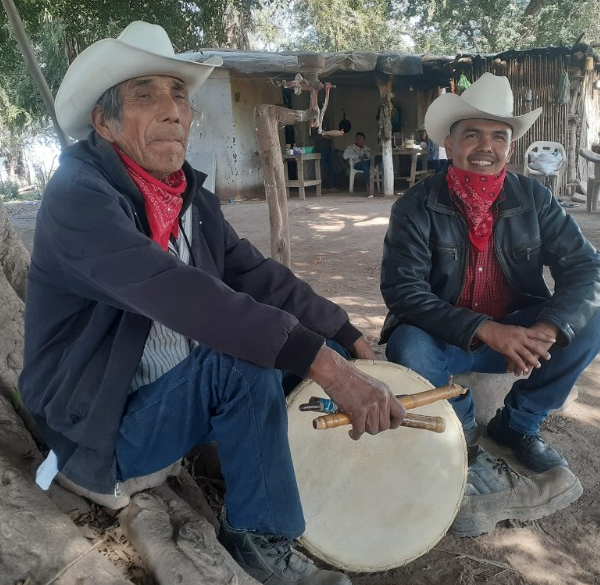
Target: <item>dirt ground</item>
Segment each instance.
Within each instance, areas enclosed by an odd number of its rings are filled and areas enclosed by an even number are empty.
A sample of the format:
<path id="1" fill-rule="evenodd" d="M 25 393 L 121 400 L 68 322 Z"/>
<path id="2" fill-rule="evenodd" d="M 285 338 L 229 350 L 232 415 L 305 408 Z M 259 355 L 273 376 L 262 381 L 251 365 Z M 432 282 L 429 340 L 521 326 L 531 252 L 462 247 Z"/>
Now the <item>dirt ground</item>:
<path id="1" fill-rule="evenodd" d="M 600 585 L 600 438 L 600 357 L 578 380 L 579 398 L 564 411 L 549 418 L 544 425 L 543 434 L 566 455 L 572 470 L 580 479 L 584 489 L 583 496 L 569 508 L 539 521 L 499 525 L 493 533 L 476 538 L 461 539 L 447 535 L 429 552 L 406 566 L 380 573 L 350 575 L 355 585 L 466 585 L 482 583 L 501 585 Z M 368 199 L 361 193 L 342 193 L 303 200 L 289 199 L 289 212 L 293 271 L 312 285 L 316 291 L 343 306 L 372 343 L 376 344 L 386 310 L 379 292 L 379 279 L 382 242 L 394 196 Z M 223 205 L 224 214 L 241 235 L 249 239 L 266 254 L 270 255 L 268 207 L 264 201 L 248 201 Z M 36 204 L 17 204 L 10 209 L 11 220 L 30 247 Z M 600 212 L 588 214 L 582 205 L 566 210 L 575 217 L 590 240 L 600 248 Z M 503 456 L 520 469 L 507 450 L 483 440 L 486 448 L 497 455 Z"/>

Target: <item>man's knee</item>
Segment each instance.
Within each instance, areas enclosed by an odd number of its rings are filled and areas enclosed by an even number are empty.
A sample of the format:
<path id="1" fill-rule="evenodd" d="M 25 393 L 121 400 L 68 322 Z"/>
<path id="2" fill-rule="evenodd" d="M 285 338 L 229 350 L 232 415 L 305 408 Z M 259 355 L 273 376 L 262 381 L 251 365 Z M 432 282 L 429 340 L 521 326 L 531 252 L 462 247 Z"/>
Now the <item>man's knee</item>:
<path id="1" fill-rule="evenodd" d="M 395 329 L 388 340 L 386 347 L 386 358 L 390 361 L 418 371 L 420 366 L 431 354 L 436 344 L 435 339 L 429 334 L 420 328 L 406 324 L 402 324 Z"/>

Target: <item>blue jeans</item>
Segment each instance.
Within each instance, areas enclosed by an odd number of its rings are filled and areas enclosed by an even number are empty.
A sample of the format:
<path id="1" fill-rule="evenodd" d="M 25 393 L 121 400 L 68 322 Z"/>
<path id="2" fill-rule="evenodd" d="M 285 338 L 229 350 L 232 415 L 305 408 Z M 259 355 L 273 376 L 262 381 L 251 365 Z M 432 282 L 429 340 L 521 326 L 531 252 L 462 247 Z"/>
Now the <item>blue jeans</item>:
<path id="1" fill-rule="evenodd" d="M 151 473 L 169 465 L 186 454 L 199 443 L 216 441 L 223 475 L 226 483 L 225 503 L 229 522 L 235 528 L 276 534 L 295 539 L 304 532 L 305 524 L 287 438 L 287 414 L 281 371 L 263 368 L 218 352 L 200 345 L 181 363 L 154 382 L 141 388 L 130 396 L 122 422 L 116 447 L 117 477 L 120 481 Z"/>
<path id="2" fill-rule="evenodd" d="M 366 183 L 368 190 L 370 183 L 370 160 L 364 161 L 359 161 L 354 164 L 354 168 L 358 170 L 363 172 Z"/>
<path id="3" fill-rule="evenodd" d="M 597 314 L 566 348 L 556 346 L 551 349 L 551 360 L 541 361 L 543 367 L 533 370 L 528 377 L 516 380 L 505 398 L 503 416 L 512 429 L 525 434 L 538 434 L 540 425 L 547 417 L 549 412 L 563 405 L 578 377 L 600 351 L 600 313 Z M 467 352 L 456 346 L 447 343 L 414 326 L 402 324 L 392 334 L 387 343 L 386 350 L 387 359 L 416 371 L 437 387 L 447 385 L 450 376 L 466 372 L 506 373 L 505 357 L 484 345 L 471 352 Z M 449 400 L 463 426 L 468 427 L 475 423 L 475 404 L 470 391 L 465 395 Z M 527 327 L 535 322 L 543 304 L 516 311 L 508 316 L 502 323 Z"/>

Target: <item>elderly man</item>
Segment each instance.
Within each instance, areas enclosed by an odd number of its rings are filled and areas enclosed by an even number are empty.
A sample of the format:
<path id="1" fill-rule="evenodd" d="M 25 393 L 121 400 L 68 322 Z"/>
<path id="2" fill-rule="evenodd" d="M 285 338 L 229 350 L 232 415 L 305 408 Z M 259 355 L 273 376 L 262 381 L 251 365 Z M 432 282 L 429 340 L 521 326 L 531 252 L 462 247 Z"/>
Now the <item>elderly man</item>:
<path id="1" fill-rule="evenodd" d="M 184 161 L 193 112 L 189 100 L 218 62 L 194 63 L 176 56 L 162 27 L 135 21 L 116 39 L 104 39 L 82 52 L 69 68 L 56 98 L 56 112 L 63 129 L 81 141 L 67 148 L 44 196 L 37 220 L 26 310 L 25 366 L 19 383 L 23 398 L 52 450 L 38 476 L 46 486 L 58 470 L 62 483 L 102 504 L 117 508 L 127 504 L 133 489 L 152 486 L 158 472 L 169 468 L 200 442 L 216 441 L 227 486 L 220 540 L 242 567 L 256 579 L 274 584 L 348 584 L 346 575 L 318 569 L 289 543 L 303 533 L 305 525 L 287 440 L 287 419 L 281 372 L 314 379 L 353 419 L 353 438 L 398 427 L 406 414 L 387 386 L 363 373 L 323 343 L 333 339 L 355 357 L 373 359 L 376 355 L 342 309 L 318 295 L 283 266 L 263 256 L 224 220 L 219 199 L 201 186 L 206 176 Z"/>
<path id="2" fill-rule="evenodd" d="M 540 436 L 540 426 L 551 411 L 563 405 L 576 379 L 600 350 L 600 256 L 546 187 L 538 182 L 505 171 L 516 141 L 525 133 L 541 113 L 541 109 L 521 116 L 513 116 L 513 94 L 507 79 L 486 73 L 461 95 L 443 94 L 432 103 L 425 116 L 427 131 L 436 144 L 444 144 L 451 163 L 448 169 L 418 183 L 394 204 L 384 246 L 380 287 L 389 311 L 381 336 L 389 360 L 413 369 L 438 387 L 448 381 L 449 376 L 465 372 L 511 373 L 528 376 L 515 381 L 503 404 L 486 428 L 490 438 L 511 448 L 519 461 L 540 475 L 527 479 L 498 464 L 479 447 L 472 455 L 466 497 L 452 530 L 459 535 L 477 535 L 492 529 L 498 520 L 540 518 L 574 501 L 582 492 L 563 455 Z M 471 392 L 451 402 L 464 428 L 467 444 L 476 444 L 479 432 Z M 554 293 L 549 290 L 542 274 L 547 265 L 554 279 Z"/>

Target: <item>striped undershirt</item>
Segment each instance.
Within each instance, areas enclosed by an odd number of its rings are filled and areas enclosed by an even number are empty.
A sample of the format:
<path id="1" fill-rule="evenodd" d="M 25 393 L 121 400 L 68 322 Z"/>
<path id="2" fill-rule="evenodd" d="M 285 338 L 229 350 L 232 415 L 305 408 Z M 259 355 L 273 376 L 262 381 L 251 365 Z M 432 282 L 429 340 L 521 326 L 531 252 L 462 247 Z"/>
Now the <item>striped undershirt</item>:
<path id="1" fill-rule="evenodd" d="M 136 391 L 140 388 L 155 381 L 186 358 L 197 344 L 193 341 L 157 322 L 154 320 L 148 335 L 140 362 L 131 383 L 130 392 Z M 191 207 L 182 216 L 182 228 L 176 241 L 171 238 L 168 248 L 168 252 L 179 258 L 184 264 L 189 264 L 190 258 L 190 250 L 187 243 L 191 245 L 192 224 Z M 188 234 L 188 241 L 186 242 L 184 234 Z"/>

